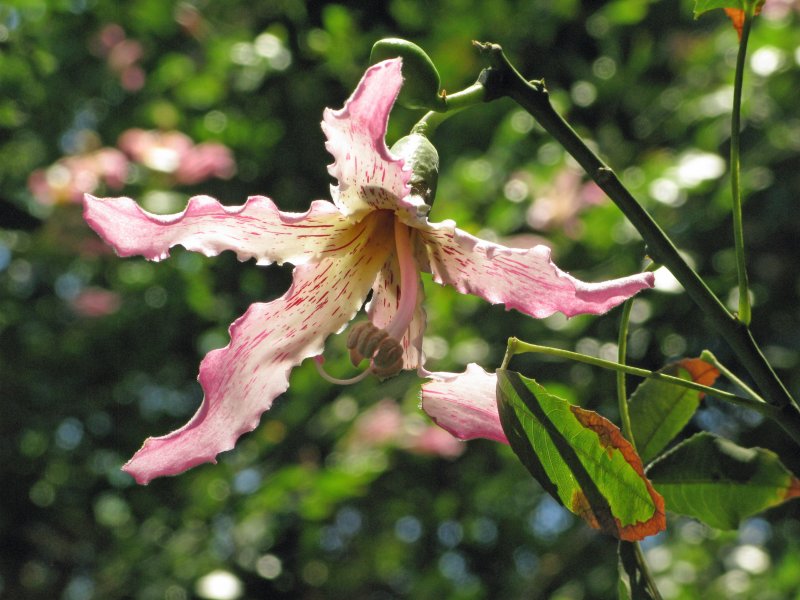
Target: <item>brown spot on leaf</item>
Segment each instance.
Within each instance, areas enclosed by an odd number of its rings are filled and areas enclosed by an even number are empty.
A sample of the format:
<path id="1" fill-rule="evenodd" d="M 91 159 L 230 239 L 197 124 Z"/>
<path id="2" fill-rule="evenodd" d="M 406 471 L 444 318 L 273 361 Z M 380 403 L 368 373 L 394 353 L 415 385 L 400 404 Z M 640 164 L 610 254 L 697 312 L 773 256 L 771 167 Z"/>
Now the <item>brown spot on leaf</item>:
<path id="1" fill-rule="evenodd" d="M 624 437 L 618 427 L 596 412 L 588 410 L 572 405 L 570 409 L 578 421 L 584 426 L 597 434 L 599 442 L 607 451 L 609 455 L 616 450 L 621 452 L 626 461 L 630 464 L 639 475 L 644 476 L 644 469 L 640 458 L 632 446 Z"/>
<path id="2" fill-rule="evenodd" d="M 713 385 L 720 374 L 719 370 L 709 363 L 699 358 L 688 358 L 675 362 L 674 366 L 686 369 L 694 382 L 702 385 L 709 386 Z M 701 393 L 701 398 L 706 395 Z"/>
<path id="3" fill-rule="evenodd" d="M 744 24 L 745 13 L 742 9 L 724 8 L 726 13 L 731 20 L 734 27 L 737 31 L 740 40 L 741 40 L 743 24 Z"/>
<path id="4" fill-rule="evenodd" d="M 793 476 L 787 489 L 783 499 L 785 501 L 793 498 L 800 497 L 800 479 Z"/>
<path id="5" fill-rule="evenodd" d="M 745 19 L 745 13 L 743 9 L 733 8 L 724 8 L 725 12 L 731 20 L 734 27 L 737 31 L 740 42 L 741 41 L 743 24 Z M 755 9 L 754 15 L 758 15 L 760 13 L 763 2 L 761 2 Z"/>
<path id="6" fill-rule="evenodd" d="M 571 500 L 573 511 L 582 517 L 591 526 L 625 541 L 637 541 L 664 530 L 666 526 L 665 506 L 663 498 L 654 488 L 645 475 L 641 459 L 633 447 L 614 424 L 595 412 L 572 405 L 570 408 L 572 413 L 583 426 L 597 434 L 599 442 L 610 457 L 616 451 L 620 452 L 624 459 L 644 481 L 647 491 L 654 505 L 653 515 L 646 521 L 622 525 L 618 518 L 612 515 L 596 515 L 584 493 L 577 489 Z M 607 518 L 613 519 L 613 525 Z"/>

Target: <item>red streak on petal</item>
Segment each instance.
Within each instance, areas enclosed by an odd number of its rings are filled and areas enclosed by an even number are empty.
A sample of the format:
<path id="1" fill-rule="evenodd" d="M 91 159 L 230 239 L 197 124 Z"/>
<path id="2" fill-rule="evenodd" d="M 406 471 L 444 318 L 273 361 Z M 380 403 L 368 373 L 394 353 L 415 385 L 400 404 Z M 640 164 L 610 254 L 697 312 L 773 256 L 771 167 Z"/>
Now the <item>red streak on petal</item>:
<path id="1" fill-rule="evenodd" d="M 355 242 L 359 240 L 360 237 L 364 232 L 366 228 L 366 224 L 362 224 L 360 230 L 355 234 L 353 238 L 344 244 L 338 247 L 330 248 L 326 249 L 325 252 L 336 252 L 350 246 Z"/>

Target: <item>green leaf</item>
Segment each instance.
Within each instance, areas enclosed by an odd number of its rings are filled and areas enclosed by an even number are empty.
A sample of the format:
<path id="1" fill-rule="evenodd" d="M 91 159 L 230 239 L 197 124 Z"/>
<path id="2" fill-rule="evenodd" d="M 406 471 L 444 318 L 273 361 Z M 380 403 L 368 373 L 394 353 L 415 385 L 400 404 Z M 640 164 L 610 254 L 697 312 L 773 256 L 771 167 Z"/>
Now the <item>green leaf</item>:
<path id="1" fill-rule="evenodd" d="M 629 411 L 634 440 L 642 460 L 647 463 L 654 459 L 685 426 L 697 409 L 703 396 L 700 392 L 655 379 L 647 379 L 639 386 L 629 399 Z M 719 375 L 719 371 L 710 364 L 700 359 L 691 358 L 682 360 L 667 366 L 659 372 L 711 386 Z"/>
<path id="2" fill-rule="evenodd" d="M 538 482 L 569 510 L 586 520 L 591 526 L 624 540 L 635 541 L 663 530 L 665 526 L 664 502 L 644 475 L 642 463 L 632 446 L 625 440 L 616 426 L 595 412 L 583 409 L 549 393 L 539 384 L 512 371 L 500 369 L 498 373 L 498 407 L 503 428 L 513 450 Z"/>
<path id="3" fill-rule="evenodd" d="M 709 11 L 717 9 L 724 9 L 731 20 L 734 27 L 737 31 L 741 41 L 743 23 L 745 18 L 745 12 L 749 10 L 751 15 L 758 15 L 760 12 L 765 0 L 695 0 L 694 18 L 698 18 L 702 14 Z"/>
<path id="4" fill-rule="evenodd" d="M 775 453 L 761 448 L 743 448 L 730 441 L 703 431 L 681 443 L 650 467 L 648 475 L 656 489 L 663 495 L 670 511 L 696 518 L 713 527 L 724 529 L 734 529 L 747 517 L 800 495 L 800 481 L 783 466 Z"/>
<path id="5" fill-rule="evenodd" d="M 600 13 L 612 23 L 622 25 L 634 25 L 639 23 L 647 16 L 650 6 L 650 2 L 643 0 L 632 2 L 628 0 L 614 0 L 605 4 Z"/>
<path id="6" fill-rule="evenodd" d="M 706 12 L 717 9 L 733 8 L 734 9 L 744 9 L 746 4 L 744 0 L 695 0 L 694 11 L 694 18 L 697 18 Z"/>

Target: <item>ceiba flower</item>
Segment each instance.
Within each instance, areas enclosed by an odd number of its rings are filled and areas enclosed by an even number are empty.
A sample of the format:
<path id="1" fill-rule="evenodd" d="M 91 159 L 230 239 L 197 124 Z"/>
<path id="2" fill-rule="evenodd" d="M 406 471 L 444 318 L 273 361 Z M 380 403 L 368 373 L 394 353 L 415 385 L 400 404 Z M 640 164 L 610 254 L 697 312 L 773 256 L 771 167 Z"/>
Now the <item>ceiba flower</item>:
<path id="1" fill-rule="evenodd" d="M 494 373 L 488 373 L 476 363 L 469 363 L 463 373 L 431 373 L 431 379 L 421 387 L 421 407 L 437 425 L 459 439 L 465 441 L 482 438 L 509 444 L 501 424 L 496 399 L 497 378 Z"/>
<path id="2" fill-rule="evenodd" d="M 149 439 L 123 468 L 143 484 L 158 476 L 177 474 L 203 462 L 214 462 L 218 453 L 231 449 L 239 436 L 254 429 L 275 398 L 288 388 L 290 371 L 308 357 L 321 357 L 326 337 L 344 329 L 360 310 L 371 289 L 372 298 L 367 308 L 368 324 L 357 328 L 349 340 L 353 361 L 370 360 L 369 372 L 385 378 L 402 369 L 423 369 L 422 337 L 426 321 L 419 272 L 430 272 L 435 281 L 538 318 L 560 311 L 569 316 L 584 313 L 600 314 L 653 283 L 652 274 L 645 273 L 596 284 L 583 283 L 555 267 L 545 246 L 519 250 L 484 241 L 456 228 L 453 221 L 433 223 L 426 218 L 429 210 L 409 162 L 389 151 L 384 140 L 388 116 L 402 84 L 400 59 L 392 59 L 371 66 L 342 110 L 325 110 L 322 125 L 333 160 L 328 171 L 339 183 L 331 187 L 332 201 L 314 200 L 306 213 L 280 212 L 268 197 L 253 196 L 242 206 L 228 207 L 207 196 L 192 197 L 183 213 L 162 217 L 145 212 L 131 198 L 85 198 L 85 220 L 121 256 L 141 255 L 150 260 L 163 260 L 175 244 L 211 257 L 225 250 L 234 250 L 241 261 L 255 257 L 257 264 L 294 263 L 293 282 L 285 295 L 269 303 L 254 303 L 230 328 L 230 344 L 209 353 L 202 361 L 198 378 L 206 396 L 187 425 L 167 435 Z"/>

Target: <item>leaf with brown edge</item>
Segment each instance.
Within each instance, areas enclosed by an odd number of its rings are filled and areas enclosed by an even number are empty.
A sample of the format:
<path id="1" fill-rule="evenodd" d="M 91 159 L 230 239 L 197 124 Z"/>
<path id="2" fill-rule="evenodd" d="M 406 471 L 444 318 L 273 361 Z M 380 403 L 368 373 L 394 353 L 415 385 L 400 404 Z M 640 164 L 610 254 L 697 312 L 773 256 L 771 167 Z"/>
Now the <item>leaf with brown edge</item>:
<path id="1" fill-rule="evenodd" d="M 744 25 L 745 15 L 744 11 L 742 9 L 730 8 L 725 8 L 724 10 L 725 12 L 732 22 L 732 23 L 738 34 L 739 39 L 741 40 L 743 25 Z"/>
<path id="2" fill-rule="evenodd" d="M 754 16 L 759 14 L 763 5 L 766 0 L 695 0 L 694 13 L 695 18 L 708 11 L 720 8 L 724 9 L 738 33 L 740 41 L 742 34 L 742 28 L 744 23 L 746 10 L 752 10 Z"/>
<path id="3" fill-rule="evenodd" d="M 635 450 L 614 424 L 595 412 L 583 409 L 549 393 L 539 384 L 514 372 L 500 369 L 498 373 L 498 406 L 502 426 L 512 448 L 535 479 L 562 504 L 593 527 L 623 540 L 635 541 L 662 531 L 666 524 L 664 502 L 645 475 L 642 462 Z"/>
<path id="4" fill-rule="evenodd" d="M 790 482 L 787 487 L 786 492 L 783 499 L 784 501 L 789 500 L 796 497 L 800 497 L 800 479 L 794 476 L 793 475 Z"/>
<path id="5" fill-rule="evenodd" d="M 697 18 L 706 12 L 717 9 L 731 9 L 744 11 L 745 10 L 752 10 L 757 16 L 766 0 L 694 0 L 694 17 Z"/>
<path id="6" fill-rule="evenodd" d="M 800 497 L 800 480 L 783 465 L 776 454 L 763 448 L 744 448 L 728 440 L 706 432 L 701 432 L 682 442 L 649 467 L 648 474 L 657 490 L 662 493 L 671 511 L 696 518 L 713 527 L 724 529 L 736 529 L 745 518 L 796 497 Z"/>
<path id="7" fill-rule="evenodd" d="M 673 363 L 677 366 L 686 370 L 691 376 L 692 380 L 696 383 L 707 386 L 712 386 L 720 374 L 720 371 L 710 363 L 700 358 L 686 358 Z M 704 395 L 701 392 L 701 399 Z"/>
<path id="8" fill-rule="evenodd" d="M 610 460 L 615 451 L 620 453 L 633 470 L 641 477 L 644 482 L 648 492 L 653 500 L 657 511 L 664 515 L 664 505 L 663 500 L 646 477 L 641 459 L 632 445 L 624 437 L 619 428 L 596 412 L 587 410 L 570 404 L 570 409 L 581 424 L 597 434 L 599 443 L 606 451 Z M 638 523 L 633 526 L 622 526 L 617 518 L 617 525 L 620 532 L 620 539 L 632 541 L 657 533 L 666 525 L 655 519 L 646 524 Z"/>
<path id="9" fill-rule="evenodd" d="M 647 379 L 639 386 L 629 398 L 629 411 L 633 435 L 639 454 L 645 463 L 650 462 L 665 448 L 686 425 L 698 408 L 704 394 L 700 392 L 667 382 L 654 379 Z M 710 386 L 715 382 L 720 373 L 713 365 L 699 358 L 686 358 L 666 366 L 659 372 Z"/>
<path id="10" fill-rule="evenodd" d="M 737 32 L 739 40 L 741 41 L 743 27 L 745 19 L 745 14 L 744 10 L 735 8 L 724 8 L 725 12 L 731 20 L 733 25 Z M 757 6 L 754 12 L 754 15 L 758 15 L 764 2 Z"/>

